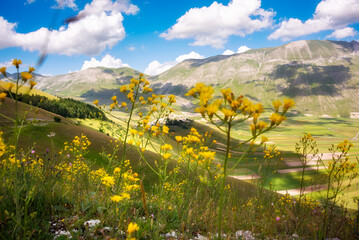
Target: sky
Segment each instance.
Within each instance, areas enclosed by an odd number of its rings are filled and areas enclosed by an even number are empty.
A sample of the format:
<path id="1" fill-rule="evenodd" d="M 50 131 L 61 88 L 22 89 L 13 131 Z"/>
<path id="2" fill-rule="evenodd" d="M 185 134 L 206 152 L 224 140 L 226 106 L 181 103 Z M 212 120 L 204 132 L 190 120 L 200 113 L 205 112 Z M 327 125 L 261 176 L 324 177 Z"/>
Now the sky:
<path id="1" fill-rule="evenodd" d="M 14 58 L 23 60 L 23 67 L 34 66 L 40 74 L 53 76 L 98 66 L 115 68 L 120 67 L 130 67 L 150 75 L 156 75 L 167 70 L 184 60 L 192 58 L 201 59 L 221 54 L 226 55 L 243 52 L 250 49 L 279 46 L 295 40 L 335 40 L 346 41 L 359 40 L 359 0 L 303 0 L 299 1 L 283 0 L 179 0 L 18 0 L 8 0 L 2 2 L 0 10 L 0 67 L 8 67 L 7 72 L 16 72 L 10 62 Z M 41 56 L 47 56 L 41 65 L 37 64 Z"/>

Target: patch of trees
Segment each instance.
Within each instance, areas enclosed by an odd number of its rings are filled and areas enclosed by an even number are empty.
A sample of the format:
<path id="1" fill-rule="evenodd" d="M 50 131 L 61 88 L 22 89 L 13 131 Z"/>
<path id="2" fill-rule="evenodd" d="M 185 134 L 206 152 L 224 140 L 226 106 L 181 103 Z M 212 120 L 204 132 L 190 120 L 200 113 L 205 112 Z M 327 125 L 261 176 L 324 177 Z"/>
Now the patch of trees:
<path id="1" fill-rule="evenodd" d="M 89 104 L 82 102 L 69 98 L 60 98 L 57 100 L 51 100 L 46 97 L 38 95 L 18 94 L 18 101 L 34 106 L 38 107 L 53 113 L 69 118 L 78 118 L 83 119 L 87 118 L 94 119 L 108 120 L 104 113 L 99 109 Z M 16 94 L 12 93 L 14 99 Z M 6 95 L 9 95 L 8 91 Z"/>

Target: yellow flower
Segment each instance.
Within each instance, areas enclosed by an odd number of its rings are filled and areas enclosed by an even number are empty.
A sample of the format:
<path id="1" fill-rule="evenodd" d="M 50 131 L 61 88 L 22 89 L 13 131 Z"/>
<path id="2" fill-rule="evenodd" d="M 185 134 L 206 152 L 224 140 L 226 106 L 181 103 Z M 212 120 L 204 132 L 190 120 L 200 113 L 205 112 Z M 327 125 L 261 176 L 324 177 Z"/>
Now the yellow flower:
<path id="1" fill-rule="evenodd" d="M 166 151 L 167 150 L 172 150 L 172 146 L 168 144 L 164 144 L 166 145 L 161 146 L 161 149 Z"/>
<path id="2" fill-rule="evenodd" d="M 280 100 L 275 100 L 274 102 L 273 100 L 273 105 L 276 113 L 277 112 L 279 111 L 279 108 L 282 104 Z"/>
<path id="3" fill-rule="evenodd" d="M 175 103 L 176 103 L 175 96 L 174 95 L 170 95 L 169 97 L 168 95 L 169 101 L 170 104 Z"/>
<path id="4" fill-rule="evenodd" d="M 95 100 L 94 102 L 93 100 L 93 104 L 97 106 L 98 106 L 99 100 Z"/>
<path id="5" fill-rule="evenodd" d="M 115 202 L 119 202 L 124 198 L 118 195 L 113 195 L 115 196 L 111 196 L 110 199 Z"/>
<path id="6" fill-rule="evenodd" d="M 284 99 L 283 102 L 283 111 L 286 112 L 289 108 L 293 107 L 295 103 L 294 100 L 290 99 Z"/>
<path id="7" fill-rule="evenodd" d="M 8 91 L 11 91 L 12 89 L 15 85 L 14 83 L 10 82 L 8 82 L 5 87 Z"/>
<path id="8" fill-rule="evenodd" d="M 25 80 L 25 82 L 33 77 L 30 73 L 26 72 L 21 72 L 21 76 L 23 80 L 24 82 Z"/>
<path id="9" fill-rule="evenodd" d="M 29 82 L 30 86 L 30 89 L 34 89 L 33 88 L 37 83 L 34 81 L 30 80 L 30 84 Z"/>
<path id="10" fill-rule="evenodd" d="M 215 154 L 215 152 L 209 151 L 205 152 L 201 152 L 200 155 L 201 155 L 206 159 L 212 159 L 213 161 Z"/>
<path id="11" fill-rule="evenodd" d="M 36 70 L 34 69 L 36 68 L 30 67 L 29 67 L 29 71 L 27 72 L 31 73 Z"/>
<path id="12" fill-rule="evenodd" d="M 162 128 L 163 135 L 164 134 L 168 134 L 169 133 L 169 129 L 165 124 Z"/>
<path id="13" fill-rule="evenodd" d="M 102 184 L 103 184 L 109 187 L 113 186 L 115 183 L 115 179 L 111 176 L 106 176 L 102 178 L 101 177 Z"/>
<path id="14" fill-rule="evenodd" d="M 134 129 L 130 129 L 130 132 L 133 136 L 137 134 L 138 132 L 138 131 Z"/>
<path id="15" fill-rule="evenodd" d="M 182 140 L 182 136 L 175 136 L 175 138 L 177 142 L 181 142 Z"/>
<path id="16" fill-rule="evenodd" d="M 274 124 L 279 125 L 282 121 L 286 119 L 286 117 L 281 115 L 277 113 L 272 113 L 272 115 L 270 117 L 272 127 Z"/>
<path id="17" fill-rule="evenodd" d="M 1 67 L 0 70 L 1 73 L 5 76 L 6 76 L 6 67 Z"/>
<path id="18" fill-rule="evenodd" d="M 120 87 L 120 92 L 121 92 L 125 93 L 127 90 L 127 85 L 124 85 Z"/>
<path id="19" fill-rule="evenodd" d="M 16 68 L 19 68 L 19 65 L 23 63 L 22 62 L 19 58 L 19 60 L 15 59 L 13 59 L 12 65 L 16 66 Z"/>
<path id="20" fill-rule="evenodd" d="M 219 106 L 216 104 L 211 104 L 207 106 L 206 110 L 209 117 L 210 118 L 212 118 L 214 114 L 216 114 L 219 109 Z"/>
<path id="21" fill-rule="evenodd" d="M 0 92 L 0 101 L 4 101 L 5 97 L 6 97 L 6 93 L 2 92 L 1 94 Z"/>
<path id="22" fill-rule="evenodd" d="M 164 160 L 166 160 L 171 157 L 171 154 L 169 153 L 165 153 L 163 156 Z"/>
<path id="23" fill-rule="evenodd" d="M 139 226 L 135 223 L 133 223 L 131 222 L 128 226 L 127 232 L 130 234 L 132 234 L 134 232 L 139 230 Z"/>
<path id="24" fill-rule="evenodd" d="M 268 138 L 266 136 L 262 135 L 261 138 L 261 143 L 264 143 L 268 141 Z"/>
<path id="25" fill-rule="evenodd" d="M 127 105 L 127 103 L 126 102 L 122 102 L 121 105 L 121 107 L 126 107 Z"/>
<path id="26" fill-rule="evenodd" d="M 111 99 L 113 102 L 116 102 L 117 98 L 117 96 L 112 96 Z"/>
<path id="27" fill-rule="evenodd" d="M 221 109 L 221 110 L 225 116 L 225 118 L 227 118 L 231 117 L 235 115 L 235 112 L 231 110 L 224 108 Z"/>

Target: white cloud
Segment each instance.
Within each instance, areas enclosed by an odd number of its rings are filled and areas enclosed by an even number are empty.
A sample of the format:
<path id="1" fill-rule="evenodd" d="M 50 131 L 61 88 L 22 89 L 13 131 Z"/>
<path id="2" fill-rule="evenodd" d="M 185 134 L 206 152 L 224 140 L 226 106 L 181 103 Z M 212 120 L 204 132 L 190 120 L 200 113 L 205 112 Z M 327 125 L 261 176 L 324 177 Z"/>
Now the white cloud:
<path id="1" fill-rule="evenodd" d="M 56 8 L 65 9 L 63 8 L 69 7 L 67 8 L 77 9 L 77 5 L 75 4 L 75 0 L 55 0 L 57 4 L 58 5 L 53 6 Z M 32 1 L 36 1 L 34 0 L 29 0 Z"/>
<path id="2" fill-rule="evenodd" d="M 93 57 L 92 57 L 90 61 L 84 61 L 84 63 L 81 69 L 82 70 L 94 67 L 100 67 L 98 66 L 110 68 L 131 67 L 126 63 L 123 63 L 121 59 L 116 59 L 112 56 L 108 54 L 107 54 L 100 61 Z"/>
<path id="3" fill-rule="evenodd" d="M 228 49 L 226 50 L 221 54 L 224 55 L 232 55 L 236 53 L 231 50 Z"/>
<path id="4" fill-rule="evenodd" d="M 34 0 L 27 0 L 27 3 L 30 4 L 36 1 Z"/>
<path id="5" fill-rule="evenodd" d="M 185 60 L 190 59 L 204 59 L 205 57 L 193 51 L 189 52 L 191 53 L 181 55 L 177 57 L 175 61 L 167 62 L 161 64 L 159 61 L 155 60 L 150 63 L 149 64 L 145 70 L 144 73 L 145 73 L 149 75 L 157 75 L 168 70 L 177 64 Z"/>
<path id="6" fill-rule="evenodd" d="M 21 47 L 25 50 L 34 51 L 42 51 L 46 50 L 46 53 L 53 53 L 65 55 L 83 54 L 90 55 L 95 55 L 100 53 L 106 49 L 112 47 L 125 37 L 125 30 L 122 23 L 123 19 L 122 12 L 129 14 L 135 14 L 139 10 L 137 6 L 130 4 L 128 0 L 118 0 L 114 2 L 111 0 L 93 0 L 90 4 L 86 4 L 84 10 L 80 11 L 75 21 L 70 22 L 67 26 L 63 26 L 56 30 L 50 30 L 46 28 L 41 28 L 33 32 L 23 34 L 15 32 L 16 23 L 11 23 L 0 16 L 0 36 L 8 36 L 5 38 L 0 38 L 0 49 L 11 47 Z M 44 47 L 44 42 L 48 43 L 45 50 Z"/>
<path id="7" fill-rule="evenodd" d="M 319 32 L 321 31 L 328 30 L 343 28 L 351 24 L 359 22 L 359 16 L 358 12 L 359 6 L 359 0 L 322 0 L 317 6 L 314 14 L 312 19 L 308 19 L 307 21 L 303 22 L 299 19 L 295 18 L 290 18 L 289 20 L 281 22 L 279 27 L 276 31 L 269 35 L 268 39 L 280 39 L 283 41 L 288 41 L 293 38 Z"/>
<path id="8" fill-rule="evenodd" d="M 242 53 L 251 49 L 251 48 L 246 47 L 248 46 L 240 46 L 237 51 L 237 53 Z"/>
<path id="9" fill-rule="evenodd" d="M 228 49 L 223 52 L 222 55 L 232 55 L 236 53 L 242 53 L 246 51 L 252 49 L 247 47 L 248 46 L 240 46 L 237 50 L 237 52 L 233 52 L 233 51 Z"/>
<path id="10" fill-rule="evenodd" d="M 137 49 L 133 46 L 132 46 L 128 47 L 129 52 L 130 51 L 133 51 Z"/>
<path id="11" fill-rule="evenodd" d="M 228 37 L 232 35 L 242 36 L 243 37 L 256 31 L 272 26 L 274 12 L 260 8 L 261 4 L 261 0 L 231 0 L 228 5 L 223 5 L 214 1 L 209 7 L 195 8 L 190 9 L 182 16 L 178 19 L 176 24 L 160 35 L 162 37 L 168 40 L 177 39 L 186 39 L 190 38 L 196 40 L 190 45 L 201 46 L 210 45 L 217 48 L 222 48 L 227 41 Z"/>
<path id="12" fill-rule="evenodd" d="M 347 28 L 339 29 L 335 30 L 332 34 L 329 35 L 325 38 L 329 38 L 342 39 L 348 37 L 352 37 L 356 35 L 357 33 L 354 29 L 350 27 L 345 27 Z"/>
<path id="13" fill-rule="evenodd" d="M 204 59 L 205 57 L 201 55 L 200 54 L 193 51 L 189 52 L 191 53 L 181 55 L 176 58 L 176 63 L 179 63 L 185 60 L 190 59 Z"/>

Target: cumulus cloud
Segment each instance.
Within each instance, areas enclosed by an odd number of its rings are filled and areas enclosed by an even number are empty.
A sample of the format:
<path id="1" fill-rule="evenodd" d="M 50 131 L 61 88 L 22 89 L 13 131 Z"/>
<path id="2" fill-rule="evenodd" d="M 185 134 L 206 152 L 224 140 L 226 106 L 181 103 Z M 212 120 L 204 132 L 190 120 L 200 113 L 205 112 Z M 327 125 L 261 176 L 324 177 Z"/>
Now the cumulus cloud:
<path id="1" fill-rule="evenodd" d="M 77 5 L 75 4 L 75 0 L 55 0 L 55 1 L 57 4 L 53 7 L 63 9 L 69 7 L 67 8 L 77 9 Z M 34 1 L 36 0 L 32 0 Z"/>
<path id="2" fill-rule="evenodd" d="M 246 51 L 252 49 L 247 47 L 248 46 L 240 46 L 237 50 L 237 52 L 233 52 L 233 51 L 228 49 L 223 52 L 222 55 L 232 55 L 236 53 L 242 53 Z"/>
<path id="3" fill-rule="evenodd" d="M 165 62 L 166 63 L 161 63 L 157 60 L 152 61 L 147 67 L 144 72 L 145 73 L 149 75 L 157 75 L 168 70 L 177 64 L 185 60 L 190 59 L 204 59 L 205 57 L 193 51 L 189 52 L 191 53 L 181 55 L 177 57 L 175 61 Z"/>
<path id="4" fill-rule="evenodd" d="M 214 2 L 208 7 L 196 8 L 192 8 L 177 20 L 177 23 L 160 35 L 162 37 L 168 40 L 177 39 L 194 39 L 194 42 L 190 45 L 199 46 L 209 45 L 216 48 L 222 48 L 227 41 L 228 37 L 232 35 L 242 36 L 243 37 L 256 31 L 258 31 L 272 26 L 274 12 L 270 10 L 265 10 L 259 7 L 261 6 L 261 0 L 231 0 L 227 5 L 223 5 L 220 3 Z"/>
<path id="5" fill-rule="evenodd" d="M 108 54 L 104 56 L 100 61 L 93 57 L 92 57 L 90 61 L 84 61 L 84 63 L 81 69 L 82 70 L 94 67 L 100 67 L 98 66 L 110 68 L 131 67 L 126 63 L 123 63 L 121 59 L 117 59 L 112 56 Z"/>
<path id="6" fill-rule="evenodd" d="M 350 27 L 345 27 L 347 28 L 339 29 L 335 30 L 332 34 L 329 35 L 325 38 L 329 38 L 342 39 L 348 37 L 352 37 L 356 35 L 357 33 L 354 29 Z"/>
<path id="7" fill-rule="evenodd" d="M 289 20 L 281 22 L 279 27 L 276 31 L 269 35 L 268 39 L 280 39 L 283 41 L 288 41 L 296 37 L 307 35 L 318 32 L 326 30 L 330 30 L 339 29 L 343 28 L 351 24 L 359 22 L 359 16 L 358 12 L 359 6 L 359 0 L 322 0 L 317 6 L 314 14 L 312 19 L 309 19 L 303 22 L 299 19 L 295 18 L 290 18 Z"/>
<path id="8" fill-rule="evenodd" d="M 83 54 L 90 55 L 95 55 L 100 53 L 107 48 L 111 48 L 125 37 L 125 30 L 122 23 L 124 19 L 122 13 L 131 14 L 136 14 L 139 10 L 137 6 L 130 4 L 128 0 L 117 0 L 114 2 L 111 0 L 93 0 L 91 3 L 87 4 L 83 10 L 79 12 L 75 20 L 57 30 L 50 30 L 46 28 L 41 28 L 36 31 L 23 34 L 15 32 L 16 23 L 10 23 L 0 15 L 0 35 L 6 37 L 0 39 L 0 49 L 11 47 L 21 47 L 25 50 L 32 51 L 46 51 L 46 53 L 53 53 L 65 55 Z"/>

